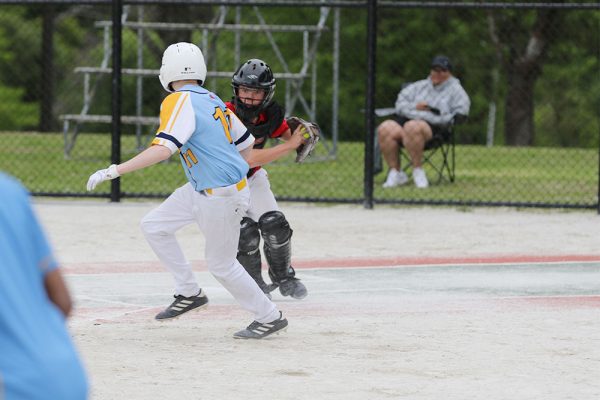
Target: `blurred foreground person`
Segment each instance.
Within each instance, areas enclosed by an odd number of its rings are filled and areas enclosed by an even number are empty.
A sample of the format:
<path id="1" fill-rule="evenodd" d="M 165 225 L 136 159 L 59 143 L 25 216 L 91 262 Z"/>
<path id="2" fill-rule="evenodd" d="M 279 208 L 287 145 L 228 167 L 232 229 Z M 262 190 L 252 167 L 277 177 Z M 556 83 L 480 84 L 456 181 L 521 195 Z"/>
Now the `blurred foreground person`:
<path id="1" fill-rule="evenodd" d="M 72 306 L 69 293 L 43 232 L 33 212 L 27 191 L 14 179 L 0 172 L 0 191 L 2 198 L 0 209 L 0 314 L 0 400 L 45 400 L 49 399 L 78 400 L 87 399 L 88 385 L 85 373 L 65 324 L 65 318 L 69 315 Z"/>

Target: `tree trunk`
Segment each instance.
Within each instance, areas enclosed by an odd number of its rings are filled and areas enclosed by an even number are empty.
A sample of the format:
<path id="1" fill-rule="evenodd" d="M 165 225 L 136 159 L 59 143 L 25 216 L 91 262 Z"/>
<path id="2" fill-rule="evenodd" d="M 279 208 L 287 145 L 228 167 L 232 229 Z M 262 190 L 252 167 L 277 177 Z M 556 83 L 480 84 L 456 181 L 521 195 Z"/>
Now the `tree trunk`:
<path id="1" fill-rule="evenodd" d="M 519 55 L 516 40 L 509 42 L 511 57 L 506 66 L 508 74 L 508 90 L 506 98 L 505 118 L 505 141 L 508 146 L 524 146 L 533 145 L 535 137 L 534 126 L 534 89 L 536 80 L 541 75 L 543 57 L 553 38 L 548 31 L 553 27 L 557 14 L 555 9 L 538 11 L 536 21 L 524 51 Z"/>
<path id="2" fill-rule="evenodd" d="M 538 73 L 525 66 L 520 66 L 516 65 L 514 70 L 509 72 L 508 83 L 508 92 L 506 96 L 505 117 L 505 140 L 507 145 L 516 146 L 528 146 L 534 144 L 534 125 L 533 120 L 534 114 L 533 89 Z"/>

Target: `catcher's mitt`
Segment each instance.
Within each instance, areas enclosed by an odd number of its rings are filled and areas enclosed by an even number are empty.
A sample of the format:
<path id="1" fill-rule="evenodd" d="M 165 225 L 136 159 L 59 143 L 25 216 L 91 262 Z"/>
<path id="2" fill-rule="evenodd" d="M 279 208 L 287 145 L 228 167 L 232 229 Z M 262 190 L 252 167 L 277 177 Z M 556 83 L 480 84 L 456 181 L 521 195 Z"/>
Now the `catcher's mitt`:
<path id="1" fill-rule="evenodd" d="M 297 148 L 297 155 L 295 161 L 299 163 L 303 162 L 312 152 L 320 138 L 320 129 L 318 125 L 314 123 L 306 121 L 298 117 L 291 117 L 286 120 L 292 132 L 295 132 L 296 129 L 300 124 L 303 131 L 303 135 L 306 140 L 306 142 Z"/>

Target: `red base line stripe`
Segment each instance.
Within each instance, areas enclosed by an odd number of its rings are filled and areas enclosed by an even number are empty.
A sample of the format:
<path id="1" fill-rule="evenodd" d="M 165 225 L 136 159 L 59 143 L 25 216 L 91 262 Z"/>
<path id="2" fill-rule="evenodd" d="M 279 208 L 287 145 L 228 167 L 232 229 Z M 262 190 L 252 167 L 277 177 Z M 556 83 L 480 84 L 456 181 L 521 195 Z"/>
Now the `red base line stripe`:
<path id="1" fill-rule="evenodd" d="M 292 263 L 295 269 L 321 269 L 344 268 L 372 268 L 412 266 L 420 266 L 424 267 L 448 265 L 472 266 L 490 264 L 494 265 L 501 264 L 558 263 L 600 262 L 600 255 L 562 255 L 544 256 L 522 255 L 504 256 L 456 257 L 381 257 L 310 259 L 295 259 Z M 146 273 L 167 272 L 166 268 L 156 261 L 146 262 L 112 262 L 90 263 L 68 263 L 63 266 L 62 271 L 67 274 L 95 274 L 118 273 Z M 203 271 L 207 270 L 204 260 L 191 262 L 193 269 L 197 271 Z"/>
<path id="2" fill-rule="evenodd" d="M 596 308 L 600 307 L 600 295 L 573 295 L 537 296 L 520 296 L 518 295 L 513 297 L 504 297 L 495 299 L 498 301 L 505 304 L 520 305 L 518 304 L 531 306 L 532 305 L 564 307 L 589 307 Z"/>
<path id="3" fill-rule="evenodd" d="M 511 264 L 550 263 L 600 262 L 600 255 L 562 255 L 546 256 L 524 255 L 512 255 L 508 256 L 448 257 L 408 257 L 354 258 L 332 259 L 304 260 L 295 260 L 293 263 L 294 268 L 306 269 L 317 268 L 343 268 L 356 267 L 365 268 L 369 267 L 424 266 L 457 265 Z"/>

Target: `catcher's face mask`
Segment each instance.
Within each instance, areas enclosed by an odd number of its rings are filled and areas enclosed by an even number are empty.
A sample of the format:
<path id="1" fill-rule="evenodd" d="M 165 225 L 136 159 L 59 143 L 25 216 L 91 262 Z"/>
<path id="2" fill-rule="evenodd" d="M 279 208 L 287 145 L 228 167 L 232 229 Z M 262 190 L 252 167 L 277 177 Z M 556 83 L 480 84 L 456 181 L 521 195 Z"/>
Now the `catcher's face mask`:
<path id="1" fill-rule="evenodd" d="M 245 105 L 250 106 L 257 106 L 262 104 L 266 96 L 266 91 L 261 89 L 243 86 L 239 86 L 236 93 L 239 98 Z"/>
<path id="2" fill-rule="evenodd" d="M 263 61 L 259 59 L 250 59 L 242 64 L 234 74 L 232 78 L 232 85 L 234 93 L 234 97 L 233 101 L 236 108 L 236 113 L 243 121 L 250 121 L 258 116 L 262 110 L 266 108 L 271 103 L 275 90 L 276 85 L 274 76 L 269 66 Z M 248 93 L 244 94 L 240 93 L 242 87 L 249 89 L 254 89 L 259 91 L 253 94 Z M 262 96 L 262 101 L 260 101 L 258 96 Z"/>

